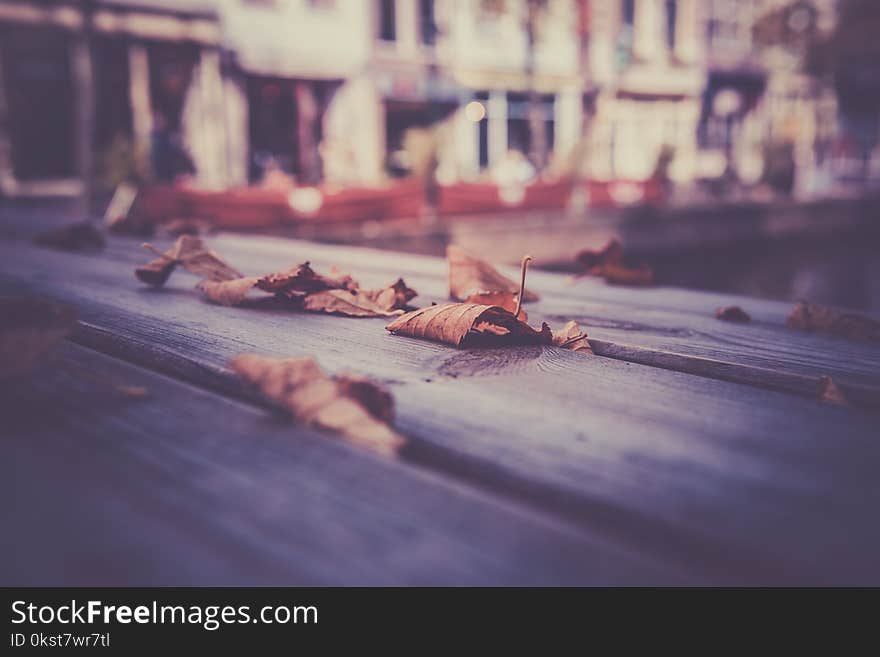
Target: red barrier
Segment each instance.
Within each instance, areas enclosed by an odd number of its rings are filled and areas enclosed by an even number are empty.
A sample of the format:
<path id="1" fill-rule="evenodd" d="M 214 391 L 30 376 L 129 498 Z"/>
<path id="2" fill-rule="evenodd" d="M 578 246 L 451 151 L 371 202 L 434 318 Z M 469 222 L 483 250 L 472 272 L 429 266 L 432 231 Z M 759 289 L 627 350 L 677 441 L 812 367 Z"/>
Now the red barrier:
<path id="1" fill-rule="evenodd" d="M 141 219 L 151 223 L 159 223 L 179 218 L 202 218 L 224 228 L 244 228 L 265 227 L 301 221 L 332 222 L 379 220 L 387 218 L 416 217 L 422 213 L 425 203 L 424 183 L 409 180 L 395 183 L 385 188 L 348 188 L 336 190 L 319 187 L 296 187 L 289 191 L 257 187 L 241 188 L 222 191 L 210 191 L 184 187 L 159 186 L 142 189 L 138 199 L 138 211 Z"/>
<path id="2" fill-rule="evenodd" d="M 438 213 L 443 214 L 461 214 L 523 210 L 552 209 L 564 209 L 569 202 L 573 184 L 571 179 L 562 179 L 557 181 L 547 182 L 540 181 L 524 186 L 514 185 L 503 187 L 493 183 L 461 183 L 440 186 L 438 198 Z"/>
<path id="3" fill-rule="evenodd" d="M 587 194 L 587 206 L 592 207 L 618 207 L 646 203 L 658 202 L 664 200 L 665 192 L 661 183 L 655 179 L 650 179 L 643 181 L 621 180 L 605 181 L 589 180 L 584 183 Z"/>
<path id="4" fill-rule="evenodd" d="M 419 217 L 423 211 L 426 202 L 424 182 L 416 180 L 403 180 L 382 188 L 349 187 L 336 190 L 324 188 L 296 188 L 289 194 L 288 220 L 295 221 L 338 222 L 380 220 L 390 218 Z"/>

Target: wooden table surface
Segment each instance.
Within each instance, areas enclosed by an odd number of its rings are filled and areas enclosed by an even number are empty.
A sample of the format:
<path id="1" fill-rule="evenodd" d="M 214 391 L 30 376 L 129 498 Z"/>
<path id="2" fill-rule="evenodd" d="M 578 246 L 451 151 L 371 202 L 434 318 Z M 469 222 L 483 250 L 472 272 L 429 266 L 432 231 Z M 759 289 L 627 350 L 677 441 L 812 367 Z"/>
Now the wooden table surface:
<path id="1" fill-rule="evenodd" d="M 82 323 L 48 363 L 28 378 L 2 383 L 1 469 L 4 539 L 0 544 L 1 584 L 278 584 L 880 584 L 880 414 L 880 348 L 875 344 L 793 331 L 783 325 L 791 304 L 666 288 L 630 289 L 533 270 L 528 283 L 543 299 L 527 307 L 531 324 L 575 319 L 590 333 L 596 357 L 543 346 L 468 351 L 387 334 L 386 321 L 214 306 L 201 299 L 191 275 L 177 271 L 163 289 L 148 289 L 133 277 L 134 266 L 150 258 L 135 239 L 115 237 L 97 254 L 64 253 L 37 247 L 28 242 L 29 227 L 0 226 L 0 295 L 34 295 L 77 306 Z M 333 437 L 284 420 L 273 413 L 228 371 L 229 359 L 246 350 L 274 356 L 313 355 L 327 372 L 355 371 L 385 383 L 395 396 L 398 429 L 410 439 L 398 459 L 381 458 Z M 367 286 L 385 285 L 402 275 L 419 293 L 416 306 L 447 299 L 446 266 L 441 259 L 264 237 L 220 234 L 205 241 L 246 274 L 261 274 L 309 260 L 319 272 L 335 264 Z M 821 377 L 831 375 L 854 404 L 847 408 L 817 401 Z M 755 320 L 742 326 L 713 319 L 716 306 L 740 304 Z M 108 382 L 147 388 L 144 399 L 123 397 Z"/>

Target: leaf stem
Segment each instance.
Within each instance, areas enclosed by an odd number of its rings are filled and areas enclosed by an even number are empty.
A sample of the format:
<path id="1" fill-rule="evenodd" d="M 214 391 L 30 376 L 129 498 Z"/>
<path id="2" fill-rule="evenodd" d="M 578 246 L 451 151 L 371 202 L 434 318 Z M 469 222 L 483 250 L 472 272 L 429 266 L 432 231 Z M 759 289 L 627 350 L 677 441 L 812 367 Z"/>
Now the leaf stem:
<path id="1" fill-rule="evenodd" d="M 526 273 L 528 268 L 528 264 L 532 259 L 532 255 L 524 255 L 521 266 L 521 280 L 516 309 L 514 313 L 515 318 L 519 316 L 524 294 Z"/>

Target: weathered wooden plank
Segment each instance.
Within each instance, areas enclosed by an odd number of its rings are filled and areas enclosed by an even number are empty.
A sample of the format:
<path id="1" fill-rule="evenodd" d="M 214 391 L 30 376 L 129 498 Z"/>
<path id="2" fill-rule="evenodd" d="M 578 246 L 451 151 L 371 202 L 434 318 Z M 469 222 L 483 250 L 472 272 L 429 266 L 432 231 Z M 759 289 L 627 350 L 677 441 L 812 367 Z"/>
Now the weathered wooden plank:
<path id="1" fill-rule="evenodd" d="M 23 287 L 78 303 L 90 328 L 79 337 L 127 358 L 210 385 L 227 386 L 221 368 L 238 352 L 248 350 L 280 355 L 315 353 L 327 369 L 355 369 L 391 382 L 399 402 L 401 427 L 414 439 L 408 458 L 440 468 L 577 521 L 702 572 L 750 581 L 859 582 L 880 580 L 876 558 L 880 530 L 870 521 L 879 496 L 874 469 L 878 449 L 872 416 L 758 389 L 548 348 L 525 348 L 477 353 L 386 335 L 383 320 L 360 320 L 215 307 L 199 301 L 184 273 L 164 291 L 147 290 L 125 281 L 131 273 L 125 263 L 45 252 L 37 260 L 32 253 L 7 253 L 4 291 Z M 31 280 L 11 273 L 31 257 Z"/>
<path id="2" fill-rule="evenodd" d="M 588 330 L 597 353 L 609 357 L 719 379 L 774 389 L 814 398 L 822 388 L 824 376 L 831 376 L 853 404 L 874 409 L 880 408 L 880 351 L 876 345 L 790 330 L 783 325 L 791 304 L 735 296 L 667 288 L 633 289 L 610 286 L 590 278 L 574 281 L 569 277 L 532 270 L 530 277 L 534 288 L 542 291 L 543 301 L 527 306 L 533 322 L 547 321 L 554 325 L 574 318 Z M 295 241 L 271 237 L 221 234 L 210 239 L 213 245 L 243 270 L 253 273 L 282 268 L 309 258 L 317 267 L 341 266 L 353 270 L 366 285 L 383 285 L 403 274 L 422 295 L 418 303 L 447 299 L 446 266 L 442 259 L 396 253 L 392 258 L 375 250 Z M 725 305 L 742 305 L 756 320 L 747 325 L 732 324 L 714 319 L 714 308 Z M 114 240 L 104 256 L 134 264 L 142 258 L 134 240 Z"/>
<path id="3" fill-rule="evenodd" d="M 596 584 L 669 583 L 687 581 L 683 575 L 565 523 L 549 519 L 397 461 L 383 460 L 272 415 L 68 343 L 54 360 L 29 379 L 3 383 L 0 476 L 5 492 L 0 498 L 6 540 L 0 542 L 0 580 L 4 585 L 505 584 Z M 128 399 L 113 388 L 116 383 L 147 388 L 147 398 Z"/>

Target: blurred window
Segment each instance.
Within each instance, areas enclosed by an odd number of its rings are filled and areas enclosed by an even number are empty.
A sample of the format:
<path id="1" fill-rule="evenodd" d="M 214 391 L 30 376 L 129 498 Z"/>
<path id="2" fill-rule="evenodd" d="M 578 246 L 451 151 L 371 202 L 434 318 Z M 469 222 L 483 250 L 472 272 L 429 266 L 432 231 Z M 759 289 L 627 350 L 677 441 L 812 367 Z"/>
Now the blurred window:
<path id="1" fill-rule="evenodd" d="M 621 0 L 620 10 L 621 12 L 621 22 L 619 31 L 616 56 L 618 68 L 622 69 L 629 65 L 631 59 L 634 39 L 635 0 Z"/>
<path id="2" fill-rule="evenodd" d="M 379 15 L 378 19 L 379 25 L 379 39 L 391 42 L 396 41 L 396 0 L 380 0 L 379 5 Z"/>
<path id="3" fill-rule="evenodd" d="M 419 0 L 419 20 L 422 43 L 426 45 L 432 45 L 435 43 L 438 29 L 437 28 L 435 16 L 435 0 Z"/>
<path id="4" fill-rule="evenodd" d="M 673 50 L 675 43 L 677 12 L 677 0 L 666 0 L 665 6 L 666 10 L 666 41 L 669 48 Z"/>
<path id="5" fill-rule="evenodd" d="M 632 28 L 634 24 L 635 6 L 635 0 L 622 0 L 621 7 L 621 19 L 622 25 Z"/>

